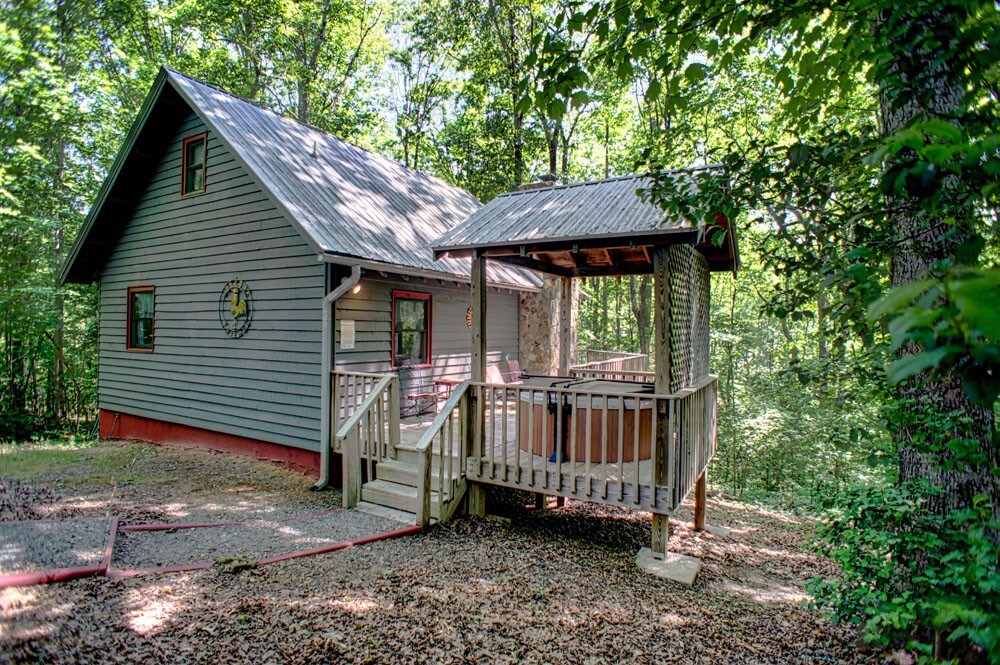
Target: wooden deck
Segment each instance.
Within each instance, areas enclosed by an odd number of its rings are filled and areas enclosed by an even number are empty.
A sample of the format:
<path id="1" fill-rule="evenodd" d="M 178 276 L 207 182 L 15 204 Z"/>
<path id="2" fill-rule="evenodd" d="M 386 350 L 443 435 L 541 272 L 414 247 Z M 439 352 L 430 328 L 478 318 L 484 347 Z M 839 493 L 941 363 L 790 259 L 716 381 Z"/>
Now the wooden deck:
<path id="1" fill-rule="evenodd" d="M 652 485 L 652 461 L 609 463 L 565 460 L 561 463 L 518 447 L 516 413 L 506 409 L 497 409 L 494 416 L 487 412 L 485 419 L 487 426 L 484 455 L 467 458 L 464 467 L 466 476 L 471 481 L 580 500 L 640 509 L 670 515 L 674 506 L 680 503 L 670 487 L 658 486 L 654 497 Z M 414 447 L 430 426 L 436 414 L 402 419 L 400 441 L 404 447 Z M 461 454 L 456 446 L 452 452 L 457 458 Z M 439 445 L 434 450 L 440 452 Z"/>

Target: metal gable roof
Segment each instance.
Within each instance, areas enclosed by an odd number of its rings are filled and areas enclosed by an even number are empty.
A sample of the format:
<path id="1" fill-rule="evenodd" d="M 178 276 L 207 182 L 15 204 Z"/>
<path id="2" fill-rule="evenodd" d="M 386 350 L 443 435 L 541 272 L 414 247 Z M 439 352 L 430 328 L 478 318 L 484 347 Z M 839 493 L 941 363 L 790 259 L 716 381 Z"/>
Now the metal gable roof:
<path id="1" fill-rule="evenodd" d="M 468 279 L 469 265 L 459 260 L 434 261 L 431 242 L 481 207 L 479 201 L 468 192 L 261 107 L 166 67 L 169 81 L 256 178 L 319 252 L 387 264 L 386 269 L 402 266 L 423 271 L 442 272 Z M 520 287 L 540 286 L 540 279 L 528 272 L 505 266 L 493 266 L 488 277 L 492 283 Z"/>
<path id="2" fill-rule="evenodd" d="M 133 146 L 143 139 L 145 124 L 152 114 L 176 114 L 176 104 L 166 97 L 173 95 L 196 112 L 317 252 L 356 261 L 381 270 L 469 280 L 469 263 L 454 259 L 434 261 L 431 242 L 482 206 L 470 193 L 261 107 L 170 68 L 163 67 L 93 207 L 62 272 L 62 278 L 85 282 L 92 273 L 93 252 L 106 252 L 120 223 L 106 217 L 121 217 L 121 210 L 104 210 L 118 179 L 130 177 Z M 531 272 L 509 266 L 491 265 L 488 279 L 493 285 L 530 289 L 541 285 L 541 280 Z"/>
<path id="3" fill-rule="evenodd" d="M 503 194 L 473 213 L 462 223 L 446 232 L 433 242 L 436 251 L 564 238 L 585 238 L 685 228 L 693 228 L 689 221 L 668 224 L 662 210 L 637 196 L 637 191 L 651 186 L 654 181 L 640 174 L 575 184 L 544 187 Z"/>
<path id="4" fill-rule="evenodd" d="M 499 263 L 505 263 L 561 276 L 583 277 L 649 273 L 652 269 L 651 247 L 675 244 L 691 244 L 705 257 L 711 270 L 738 270 L 739 260 L 734 227 L 723 213 L 716 213 L 708 226 L 665 212 L 638 194 L 656 184 L 653 178 L 643 175 L 629 176 L 566 185 L 538 187 L 500 195 L 433 242 L 435 255 L 447 259 L 478 254 Z M 700 186 L 694 173 L 702 171 L 724 172 L 717 165 L 662 172 L 655 177 L 672 179 L 681 191 L 690 191 Z"/>

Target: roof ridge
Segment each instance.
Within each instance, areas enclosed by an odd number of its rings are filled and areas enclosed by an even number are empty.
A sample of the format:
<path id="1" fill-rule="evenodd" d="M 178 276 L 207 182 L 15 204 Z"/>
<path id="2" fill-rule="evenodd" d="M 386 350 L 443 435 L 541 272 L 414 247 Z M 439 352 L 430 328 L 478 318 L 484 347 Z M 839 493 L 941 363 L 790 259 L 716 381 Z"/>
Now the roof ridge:
<path id="1" fill-rule="evenodd" d="M 480 201 L 466 189 L 436 176 L 428 174 L 403 164 L 380 153 L 363 147 L 295 118 L 281 114 L 273 109 L 236 94 L 219 86 L 166 65 L 161 65 L 164 69 L 171 73 L 211 89 L 270 114 L 283 121 L 291 122 L 318 133 L 323 136 L 365 153 L 369 154 L 427 179 L 432 180 L 461 191 L 474 199 L 482 206 Z"/>
<path id="2" fill-rule="evenodd" d="M 651 178 L 657 175 L 665 175 L 687 173 L 722 168 L 718 163 L 711 165 L 704 165 L 682 168 L 668 169 L 640 174 L 630 174 L 602 179 L 560 184 L 506 192 L 498 195 L 494 198 L 508 197 L 528 194 L 543 193 L 555 190 L 560 190 L 615 182 L 632 179 L 644 179 Z"/>

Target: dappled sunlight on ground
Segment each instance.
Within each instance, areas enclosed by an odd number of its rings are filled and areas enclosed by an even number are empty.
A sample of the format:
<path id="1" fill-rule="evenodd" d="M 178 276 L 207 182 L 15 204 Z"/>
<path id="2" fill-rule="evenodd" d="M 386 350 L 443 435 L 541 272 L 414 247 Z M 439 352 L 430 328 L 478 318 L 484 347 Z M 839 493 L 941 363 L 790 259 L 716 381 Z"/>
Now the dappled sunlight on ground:
<path id="1" fill-rule="evenodd" d="M 379 603 L 372 599 L 368 598 L 346 598 L 332 601 L 331 606 L 335 607 L 354 614 L 366 613 L 371 612 L 380 608 Z"/>
<path id="2" fill-rule="evenodd" d="M 612 661 L 633 663 L 871 663 L 872 654 L 857 652 L 853 630 L 832 625 L 805 607 L 805 580 L 833 569 L 809 551 L 812 521 L 721 497 L 709 501 L 708 522 L 732 529 L 727 536 L 692 531 L 690 501 L 672 522 L 671 551 L 702 558 L 703 571 L 692 588 L 647 576 L 634 565 L 635 552 L 650 540 L 649 514 L 570 501 L 563 509 L 525 510 L 526 496 L 489 497 L 488 507 L 503 519 L 459 519 L 419 535 L 352 548 L 340 552 L 233 572 L 217 566 L 200 572 L 116 580 L 98 579 L 0 592 L 0 652 L 19 662 L 73 662 L 101 660 L 104 652 L 137 662 L 429 662 L 594 664 Z M 339 492 L 310 492 L 311 479 L 263 464 L 196 451 L 128 446 L 117 458 L 135 459 L 134 478 L 158 478 L 157 482 L 120 482 L 104 506 L 126 522 L 261 520 L 260 531 L 306 542 L 314 532 L 284 518 L 338 508 Z M 75 498 L 105 496 L 89 486 Z M 183 533 L 160 533 L 182 545 Z M 72 470 L 81 477 L 95 477 L 85 469 Z M 150 548 L 166 542 L 149 536 Z"/>
<path id="3" fill-rule="evenodd" d="M 125 620 L 128 626 L 133 630 L 144 635 L 150 634 L 157 631 L 165 625 L 181 607 L 181 600 L 171 596 L 170 592 L 157 591 L 146 588 L 134 590 L 127 594 L 124 602 Z"/>

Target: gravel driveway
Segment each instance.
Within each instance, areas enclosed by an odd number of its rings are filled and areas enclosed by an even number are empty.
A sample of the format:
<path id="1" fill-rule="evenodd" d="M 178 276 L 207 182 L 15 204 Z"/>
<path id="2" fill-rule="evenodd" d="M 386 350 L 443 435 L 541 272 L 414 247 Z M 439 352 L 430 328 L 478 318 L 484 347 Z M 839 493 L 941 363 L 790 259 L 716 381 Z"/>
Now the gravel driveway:
<path id="1" fill-rule="evenodd" d="M 689 508 L 679 514 L 670 546 L 674 551 L 701 557 L 704 568 L 693 588 L 649 577 L 634 566 L 635 553 L 649 538 L 649 516 L 575 501 L 556 511 L 525 511 L 526 496 L 491 495 L 490 509 L 504 519 L 457 519 L 430 532 L 233 573 L 217 567 L 202 571 L 116 580 L 88 579 L 62 584 L 0 591 L 0 661 L 23 663 L 183 662 L 188 663 L 674 663 L 860 663 L 877 661 L 877 653 L 862 650 L 852 629 L 830 624 L 806 607 L 805 580 L 832 570 L 807 550 L 814 526 L 806 519 L 718 497 L 708 502 L 708 521 L 732 530 L 726 537 L 688 531 Z M 62 517 L 115 513 L 123 523 L 289 517 L 338 507 L 339 492 L 309 492 L 310 478 L 263 464 L 205 452 L 123 444 L 93 450 L 93 465 L 111 457 L 124 461 L 113 486 L 94 484 L 85 468 L 64 466 L 59 474 L 20 479 L 42 500 L 29 510 Z"/>
<path id="2" fill-rule="evenodd" d="M 110 520 L 85 518 L 58 522 L 45 521 L 0 522 L 0 575 L 58 568 L 82 568 L 97 567 L 104 557 L 109 536 Z"/>

